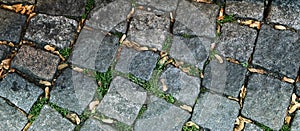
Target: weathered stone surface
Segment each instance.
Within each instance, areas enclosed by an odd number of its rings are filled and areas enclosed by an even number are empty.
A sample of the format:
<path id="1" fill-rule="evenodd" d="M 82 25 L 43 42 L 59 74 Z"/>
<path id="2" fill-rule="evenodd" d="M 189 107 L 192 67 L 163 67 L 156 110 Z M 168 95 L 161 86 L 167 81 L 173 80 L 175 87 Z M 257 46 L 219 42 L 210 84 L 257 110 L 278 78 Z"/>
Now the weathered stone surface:
<path id="1" fill-rule="evenodd" d="M 10 47 L 5 45 L 0 45 L 0 62 L 2 60 L 8 55 L 10 51 Z"/>
<path id="2" fill-rule="evenodd" d="M 297 111 L 295 116 L 291 125 L 291 131 L 296 131 L 300 130 L 300 112 L 298 111 Z"/>
<path id="3" fill-rule="evenodd" d="M 141 87 L 131 82 L 130 81 L 118 76 L 112 80 L 110 87 L 107 94 L 104 97 L 97 108 L 97 110 L 107 116 L 118 120 L 119 121 L 129 125 L 132 125 L 137 116 L 140 109 L 146 100 L 147 94 Z"/>
<path id="4" fill-rule="evenodd" d="M 54 103 L 61 107 L 66 108 L 79 114 L 86 108 L 93 98 L 94 95 L 98 86 L 97 85 L 96 80 L 93 79 L 80 73 L 74 71 L 70 69 L 66 69 L 57 79 L 53 88 L 51 92 L 50 102 Z"/>
<path id="5" fill-rule="evenodd" d="M 300 59 L 299 55 L 300 49 L 300 35 L 291 31 L 285 30 L 287 31 L 279 31 L 274 29 L 270 26 L 267 25 L 263 25 L 260 32 L 253 58 L 253 64 L 259 65 L 268 69 L 272 71 L 273 72 L 278 72 L 292 78 L 295 78 L 300 64 Z"/>
<path id="6" fill-rule="evenodd" d="M 140 5 L 153 7 L 155 8 L 153 12 L 156 14 L 161 15 L 165 13 L 169 13 L 170 12 L 175 11 L 178 3 L 178 0 L 137 0 L 136 3 Z"/>
<path id="7" fill-rule="evenodd" d="M 11 11 L 3 10 L 5 9 L 0 9 L 0 29 L 0 40 L 3 41 L 10 41 L 15 43 L 19 43 L 22 30 L 22 28 L 26 21 L 26 16 L 24 15 L 18 14 Z"/>
<path id="8" fill-rule="evenodd" d="M 50 81 L 52 80 L 55 73 L 56 73 L 57 67 L 58 64 L 60 60 L 59 57 L 48 52 L 25 45 L 23 45 L 19 50 L 18 54 L 16 55 L 12 61 L 12 68 L 14 68 L 31 77 L 42 79 Z"/>
<path id="9" fill-rule="evenodd" d="M 85 8 L 85 4 L 86 0 L 79 0 L 81 1 L 75 0 L 50 0 L 44 1 L 46 0 L 37 0 L 35 11 L 41 13 L 43 13 L 53 15 L 57 15 L 72 16 L 79 17 L 84 14 Z"/>
<path id="10" fill-rule="evenodd" d="M 106 6 L 110 3 L 116 1 L 114 0 L 94 0 L 95 4 L 95 8 L 102 8 Z"/>
<path id="11" fill-rule="evenodd" d="M 300 4 L 299 0 L 287 0 L 283 1 L 279 0 L 273 0 L 272 3 L 269 16 L 268 17 L 269 21 L 276 23 L 282 24 L 295 28 L 296 30 L 300 30 L 300 17 L 299 19 L 300 13 Z"/>
<path id="12" fill-rule="evenodd" d="M 285 115 L 286 109 L 289 105 L 289 100 L 293 90 L 292 86 L 286 83 L 276 79 L 271 78 L 267 76 L 255 74 L 251 76 L 250 76 L 248 85 L 247 90 L 247 94 L 244 102 L 244 106 L 242 110 L 242 115 L 243 115 L 248 118 L 255 120 L 275 130 L 279 130 L 283 124 Z"/>
<path id="13" fill-rule="evenodd" d="M 249 27 L 239 25 L 235 23 L 225 23 L 222 27 L 222 33 L 220 37 L 220 40 L 217 45 L 216 50 L 218 54 L 224 57 L 229 57 L 237 60 L 241 62 L 247 62 L 253 51 L 253 49 L 257 33 L 258 32 L 254 29 L 248 28 Z"/>
<path id="14" fill-rule="evenodd" d="M 60 114 L 56 111 L 47 105 L 45 105 L 41 111 L 39 116 L 33 123 L 28 130 L 31 131 L 43 131 L 56 130 L 73 131 L 75 127 L 71 122 L 64 118 L 63 118 L 61 114 Z"/>
<path id="15" fill-rule="evenodd" d="M 181 71 L 180 69 L 175 68 L 171 67 L 173 68 L 168 68 L 167 70 L 163 72 L 159 80 L 159 87 L 162 91 L 164 88 L 164 86 L 168 88 L 169 89 L 165 91 L 170 94 L 175 98 L 180 101 L 188 105 L 193 106 L 195 102 L 197 97 L 200 90 L 200 79 L 196 77 L 189 76 Z"/>
<path id="16" fill-rule="evenodd" d="M 0 97 L 0 128 L 1 130 L 18 131 L 22 130 L 26 123 L 27 123 L 27 119 L 26 116 L 19 111 L 18 112 L 17 108 L 10 106 L 4 99 Z"/>
<path id="17" fill-rule="evenodd" d="M 160 57 L 158 55 L 150 51 L 147 51 L 139 52 L 133 49 L 128 48 L 124 47 L 121 52 L 121 55 L 116 65 L 116 70 L 125 73 L 130 73 L 139 78 L 145 80 L 149 80 L 156 65 L 158 57 Z"/>
<path id="18" fill-rule="evenodd" d="M 75 38 L 76 32 L 77 34 L 76 29 L 78 25 L 78 22 L 74 20 L 61 16 L 51 16 L 43 14 L 39 14 L 31 18 L 31 19 L 26 32 L 24 39 L 28 40 L 33 41 L 39 45 L 39 46 L 43 47 L 47 44 L 51 44 L 59 48 L 64 48 L 68 47 Z"/>
<path id="19" fill-rule="evenodd" d="M 299 95 L 300 93 L 300 82 L 299 80 L 296 84 L 296 94 Z"/>
<path id="20" fill-rule="evenodd" d="M 209 93 L 204 93 L 206 94 L 201 94 L 199 99 L 196 105 L 195 105 L 193 114 L 191 120 L 195 122 L 199 125 L 204 128 L 207 128 L 211 130 L 222 130 L 226 131 L 233 130 L 234 126 L 235 119 L 237 118 L 239 111 L 239 105 L 237 102 L 229 100 L 224 97 L 215 94 Z"/>
<path id="21" fill-rule="evenodd" d="M 28 113 L 30 109 L 34 103 L 43 92 L 44 91 L 37 86 L 31 83 L 30 83 L 15 73 L 14 74 L 10 74 L 1 81 L 0 82 L 1 87 L 0 88 L 0 96 L 1 96 L 8 99 L 9 100 L 14 104 Z"/>
<path id="22" fill-rule="evenodd" d="M 236 15 L 237 17 L 248 18 L 256 19 L 260 21 L 262 21 L 263 17 L 264 7 L 264 0 L 228 0 L 226 2 L 225 13 L 231 15 Z"/>
<path id="23" fill-rule="evenodd" d="M 264 130 L 253 124 L 247 123 L 246 122 L 244 129 L 244 131 L 264 131 Z"/>
<path id="24" fill-rule="evenodd" d="M 35 0 L 1 0 L 0 2 L 2 2 L 6 4 L 10 4 L 21 3 L 25 3 L 34 4 Z"/>
<path id="25" fill-rule="evenodd" d="M 203 85 L 207 88 L 217 92 L 220 93 L 232 96 L 237 97 L 239 96 L 239 92 L 243 85 L 247 69 L 239 65 L 235 64 L 225 61 L 221 64 L 216 60 L 212 60 L 206 67 L 204 74 Z"/>
<path id="26" fill-rule="evenodd" d="M 138 131 L 151 131 L 156 130 L 165 131 L 169 130 L 176 131 L 181 131 L 182 127 L 187 120 L 189 119 L 190 115 L 189 113 L 163 100 L 156 97 L 151 96 L 149 102 L 148 100 L 147 110 L 142 114 L 141 118 L 136 121 L 134 128 Z"/>
<path id="27" fill-rule="evenodd" d="M 91 118 L 87 120 L 81 128 L 80 130 L 83 131 L 118 131 L 109 125 L 104 124 L 101 122 Z"/>

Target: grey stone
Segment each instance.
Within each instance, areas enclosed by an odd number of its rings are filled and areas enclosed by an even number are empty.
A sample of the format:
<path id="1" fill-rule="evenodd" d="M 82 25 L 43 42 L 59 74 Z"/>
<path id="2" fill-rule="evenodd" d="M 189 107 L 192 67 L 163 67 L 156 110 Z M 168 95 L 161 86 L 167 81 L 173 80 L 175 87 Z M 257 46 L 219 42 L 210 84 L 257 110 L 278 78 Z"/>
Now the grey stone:
<path id="1" fill-rule="evenodd" d="M 53 109 L 47 105 L 45 105 L 41 111 L 39 116 L 32 124 L 28 130 L 31 131 L 47 131 L 51 130 L 56 131 L 54 130 L 67 131 L 73 131 L 75 127 L 75 125 L 71 123 L 71 122 L 66 119 L 62 117 L 62 115 L 57 112 Z"/>
<path id="2" fill-rule="evenodd" d="M 48 52 L 25 45 L 23 45 L 19 50 L 19 51 L 12 61 L 11 67 L 16 69 L 29 76 L 32 77 L 45 80 L 50 81 L 52 80 L 54 75 L 56 72 L 58 64 L 60 60 L 59 57 Z"/>
<path id="3" fill-rule="evenodd" d="M 204 74 L 203 85 L 207 88 L 219 93 L 229 95 L 234 97 L 238 97 L 239 96 L 239 92 L 243 85 L 247 69 L 242 67 L 242 66 L 225 61 L 221 64 L 216 60 L 212 60 L 206 67 Z"/>
<path id="4" fill-rule="evenodd" d="M 5 57 L 9 54 L 10 50 L 10 47 L 5 45 L 0 45 L 0 61 L 4 59 L 5 58 L 7 58 Z"/>
<path id="5" fill-rule="evenodd" d="M 196 77 L 189 76 L 181 71 L 180 69 L 175 68 L 171 67 L 173 68 L 168 68 L 167 70 L 163 72 L 159 80 L 159 87 L 162 91 L 163 90 L 163 86 L 165 86 L 169 89 L 165 91 L 170 94 L 175 98 L 180 101 L 190 106 L 193 106 L 197 98 L 198 94 L 200 90 L 200 79 Z"/>
<path id="6" fill-rule="evenodd" d="M 300 93 L 300 82 L 299 80 L 296 84 L 296 94 L 299 95 Z"/>
<path id="7" fill-rule="evenodd" d="M 229 57 L 237 60 L 241 62 L 247 62 L 253 51 L 255 41 L 257 33 L 258 32 L 254 29 L 248 28 L 249 27 L 239 25 L 235 23 L 225 23 L 222 27 L 222 33 L 220 37 L 220 41 L 217 44 L 216 50 L 218 54 L 224 57 Z"/>
<path id="8" fill-rule="evenodd" d="M 158 57 L 160 57 L 158 55 L 150 51 L 147 51 L 139 52 L 133 49 L 128 48 L 124 47 L 121 52 L 121 55 L 116 65 L 116 70 L 125 73 L 130 73 L 139 78 L 145 80 L 149 80 L 156 65 Z"/>
<path id="9" fill-rule="evenodd" d="M 272 3 L 269 16 L 268 17 L 269 21 L 276 23 L 283 24 L 291 27 L 297 29 L 295 30 L 300 30 L 300 17 L 299 19 L 300 13 L 300 1 L 298 0 L 287 0 L 283 1 L 279 0 L 273 0 Z"/>
<path id="10" fill-rule="evenodd" d="M 39 14 L 31 18 L 31 19 L 26 32 L 24 39 L 35 42 L 36 43 L 40 46 L 43 47 L 47 44 L 51 44 L 59 48 L 65 48 L 69 46 L 74 40 L 77 32 L 76 31 L 78 24 L 78 22 L 74 20 L 61 16 L 51 16 L 43 14 Z"/>
<path id="11" fill-rule="evenodd" d="M 34 4 L 35 0 L 1 0 L 0 2 L 2 2 L 6 4 L 10 4 L 21 3 L 25 3 Z"/>
<path id="12" fill-rule="evenodd" d="M 21 77 L 14 73 L 15 74 L 10 74 L 1 81 L 0 82 L 1 88 L 0 92 L 0 96 L 1 96 L 8 99 L 9 100 L 14 104 L 23 110 L 28 113 L 30 110 L 30 109 L 34 103 L 43 92 L 44 91 L 37 86 L 31 83 L 30 83 Z"/>
<path id="13" fill-rule="evenodd" d="M 18 131 L 22 130 L 26 123 L 27 123 L 27 119 L 26 116 L 19 111 L 18 112 L 17 108 L 10 106 L 4 99 L 0 97 L 0 128 L 1 130 Z"/>
<path id="14" fill-rule="evenodd" d="M 297 111 L 295 116 L 291 124 L 291 131 L 299 131 L 300 129 L 300 112 L 298 111 Z"/>
<path id="15" fill-rule="evenodd" d="M 43 13 L 53 15 L 57 15 L 72 16 L 79 17 L 84 14 L 86 0 L 79 0 L 81 1 L 75 0 L 46 0 L 48 1 L 42 0 L 37 0 L 35 11 L 39 13 Z"/>
<path id="16" fill-rule="evenodd" d="M 146 101 L 147 93 L 139 86 L 131 82 L 130 81 L 118 76 L 118 77 L 114 78 L 112 81 L 107 94 L 104 97 L 97 108 L 97 110 L 107 116 L 115 119 L 128 125 L 132 125 L 138 114 L 140 109 L 145 102 Z"/>
<path id="17" fill-rule="evenodd" d="M 244 131 L 264 131 L 264 130 L 253 124 L 247 123 L 246 122 L 244 129 Z"/>
<path id="18" fill-rule="evenodd" d="M 176 10 L 178 2 L 178 0 L 137 0 L 136 3 L 140 5 L 151 7 L 154 7 L 155 8 L 154 12 L 159 15 L 162 15 L 164 13 L 168 13 Z"/>
<path id="19" fill-rule="evenodd" d="M 18 14 L 11 11 L 3 10 L 5 9 L 0 9 L 0 22 L 1 20 L 0 29 L 0 40 L 3 41 L 8 41 L 16 43 L 19 43 L 21 35 L 23 25 L 25 24 L 26 20 L 27 19 L 25 15 Z"/>
<path id="20" fill-rule="evenodd" d="M 239 113 L 239 105 L 237 102 L 229 100 L 227 98 L 214 94 L 207 92 L 209 93 L 201 94 L 199 99 L 197 103 L 194 108 L 193 114 L 191 120 L 195 122 L 200 126 L 204 128 L 207 128 L 211 130 L 220 130 L 225 131 L 233 130 L 234 126 L 234 123 Z"/>
<path id="21" fill-rule="evenodd" d="M 246 18 L 250 18 L 255 19 L 261 21 L 263 20 L 264 4 L 264 0 L 228 0 L 226 2 L 225 13 L 231 15 L 235 15 L 238 17 Z"/>
<path id="22" fill-rule="evenodd" d="M 277 72 L 292 78 L 294 78 L 297 76 L 297 72 L 300 64 L 300 59 L 299 55 L 300 49 L 300 35 L 291 31 L 285 30 L 287 31 L 281 31 L 273 29 L 272 27 L 267 25 L 263 25 L 260 32 L 257 42 L 256 49 L 254 53 L 253 60 L 253 64 L 255 64 L 266 68 L 272 71 L 273 72 Z"/>
<path id="23" fill-rule="evenodd" d="M 198 3 L 197 3 L 196 7 L 195 5 L 187 1 L 181 1 L 179 4 L 177 9 L 175 19 L 176 17 L 176 21 L 175 24 L 178 20 L 178 22 L 183 23 L 190 29 L 198 35 L 207 37 L 212 38 L 216 37 L 215 26 L 216 28 L 216 18 L 218 14 L 219 8 L 217 5 L 212 4 L 208 4 Z"/>
<path id="24" fill-rule="evenodd" d="M 276 79 L 273 79 L 268 76 L 253 74 L 254 75 L 250 76 L 249 81 L 247 88 L 247 94 L 244 103 L 242 111 L 242 115 L 243 115 L 248 118 L 255 120 L 275 130 L 279 130 L 281 127 L 283 125 L 286 111 L 286 109 L 289 105 L 289 100 L 293 90 L 292 86 L 286 83 Z"/>
<path id="25" fill-rule="evenodd" d="M 82 131 L 118 131 L 111 126 L 106 124 L 103 124 L 103 123 L 92 118 L 88 119 L 80 129 Z"/>
<path id="26" fill-rule="evenodd" d="M 142 114 L 141 118 L 137 120 L 134 127 L 136 131 L 152 131 L 156 130 L 163 131 L 181 131 L 182 128 L 185 122 L 189 119 L 190 115 L 189 113 L 163 100 L 153 96 L 151 96 L 147 106 L 147 110 Z"/>
<path id="27" fill-rule="evenodd" d="M 106 6 L 110 3 L 116 1 L 114 0 L 94 0 L 95 4 L 95 8 L 102 8 Z"/>
<path id="28" fill-rule="evenodd" d="M 50 102 L 54 103 L 61 107 L 74 111 L 78 114 L 82 114 L 81 113 L 88 105 L 92 100 L 98 86 L 97 85 L 96 80 L 95 80 L 80 73 L 74 71 L 70 69 L 66 69 L 57 79 L 55 84 L 51 92 Z"/>

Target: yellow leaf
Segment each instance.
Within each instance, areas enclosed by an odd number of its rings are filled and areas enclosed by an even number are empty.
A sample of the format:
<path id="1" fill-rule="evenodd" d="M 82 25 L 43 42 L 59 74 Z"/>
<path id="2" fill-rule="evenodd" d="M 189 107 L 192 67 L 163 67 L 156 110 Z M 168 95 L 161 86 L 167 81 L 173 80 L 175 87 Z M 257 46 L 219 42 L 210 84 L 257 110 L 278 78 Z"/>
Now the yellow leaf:
<path id="1" fill-rule="evenodd" d="M 192 112 L 193 110 L 191 106 L 185 105 L 181 105 L 180 107 L 184 110 L 189 111 L 187 112 Z"/>
<path id="2" fill-rule="evenodd" d="M 51 86 L 52 85 L 51 82 L 40 80 L 39 83 L 44 85 L 47 86 Z"/>

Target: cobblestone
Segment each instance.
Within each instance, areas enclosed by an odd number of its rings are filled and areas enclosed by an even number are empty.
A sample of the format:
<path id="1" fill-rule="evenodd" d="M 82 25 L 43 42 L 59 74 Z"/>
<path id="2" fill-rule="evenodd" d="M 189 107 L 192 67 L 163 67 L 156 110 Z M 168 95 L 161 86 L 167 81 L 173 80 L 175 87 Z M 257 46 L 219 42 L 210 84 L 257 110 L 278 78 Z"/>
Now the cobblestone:
<path id="1" fill-rule="evenodd" d="M 6 59 L 7 53 L 8 55 L 10 51 L 10 47 L 5 45 L 0 45 L 0 61 L 4 59 L 5 57 Z"/>
<path id="2" fill-rule="evenodd" d="M 91 118 L 87 120 L 81 128 L 80 130 L 83 131 L 118 131 L 109 125 L 104 124 L 99 121 L 92 118 Z"/>
<path id="3" fill-rule="evenodd" d="M 243 1 L 235 0 L 228 0 L 230 1 L 226 1 L 225 13 L 231 15 L 235 15 L 238 17 L 246 18 L 250 18 L 255 19 L 261 21 L 263 20 L 264 4 L 264 0 L 241 0 Z"/>
<path id="4" fill-rule="evenodd" d="M 21 3 L 19 2 L 24 3 L 34 4 L 35 0 L 1 0 L 0 2 L 4 2 L 4 3 L 8 4 Z"/>

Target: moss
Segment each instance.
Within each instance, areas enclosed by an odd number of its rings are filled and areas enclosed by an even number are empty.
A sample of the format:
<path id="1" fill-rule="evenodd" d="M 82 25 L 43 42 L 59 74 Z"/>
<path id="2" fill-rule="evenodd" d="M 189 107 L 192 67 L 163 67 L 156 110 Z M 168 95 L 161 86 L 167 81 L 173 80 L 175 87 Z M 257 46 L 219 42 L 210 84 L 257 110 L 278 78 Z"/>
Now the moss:
<path id="1" fill-rule="evenodd" d="M 100 86 L 98 87 L 97 92 L 99 95 L 100 99 L 102 99 L 107 92 L 109 88 L 110 84 L 112 80 L 112 72 L 110 67 L 108 70 L 108 71 L 103 73 L 95 72 L 94 75 L 97 81 L 100 82 Z"/>
<path id="2" fill-rule="evenodd" d="M 223 19 L 219 20 L 217 20 L 217 22 L 220 26 L 221 25 L 225 23 L 232 22 L 236 20 L 233 15 L 225 15 Z"/>
<path id="3" fill-rule="evenodd" d="M 29 118 L 29 122 L 31 123 L 37 118 L 40 113 L 40 112 L 45 104 L 46 104 L 48 100 L 46 98 L 42 98 L 40 99 L 34 103 L 30 111 L 29 112 L 29 116 L 32 116 Z"/>

